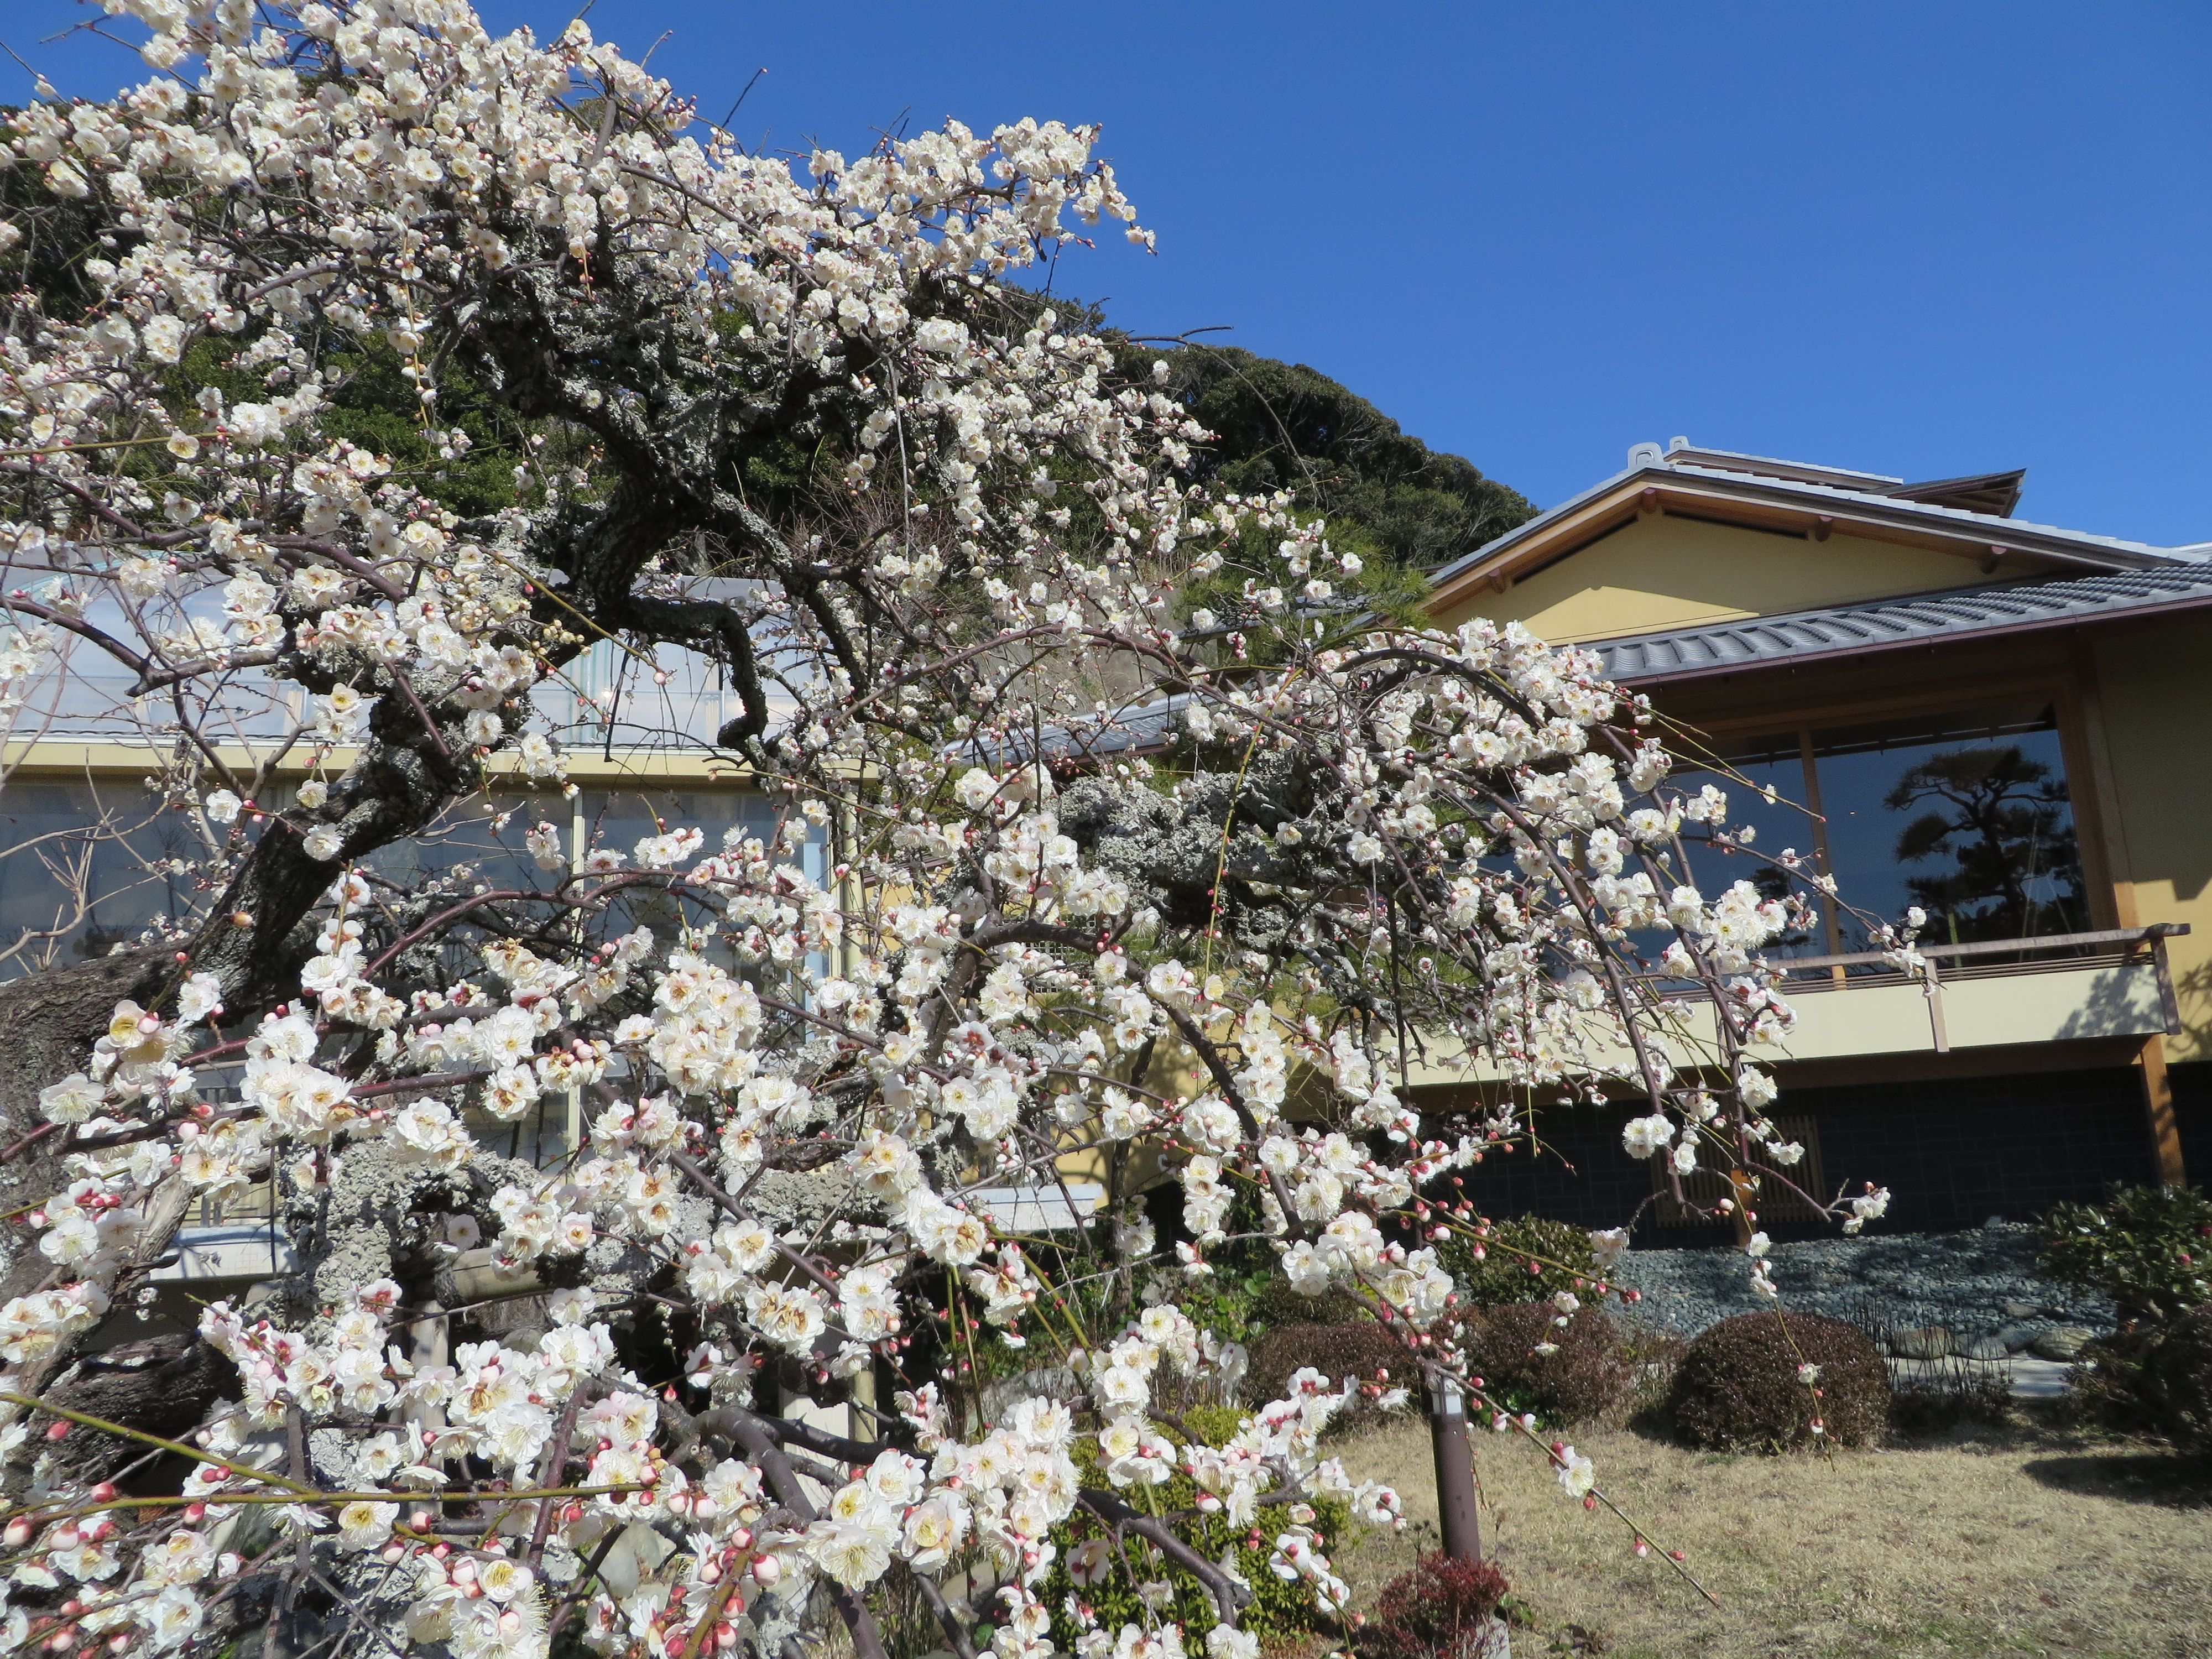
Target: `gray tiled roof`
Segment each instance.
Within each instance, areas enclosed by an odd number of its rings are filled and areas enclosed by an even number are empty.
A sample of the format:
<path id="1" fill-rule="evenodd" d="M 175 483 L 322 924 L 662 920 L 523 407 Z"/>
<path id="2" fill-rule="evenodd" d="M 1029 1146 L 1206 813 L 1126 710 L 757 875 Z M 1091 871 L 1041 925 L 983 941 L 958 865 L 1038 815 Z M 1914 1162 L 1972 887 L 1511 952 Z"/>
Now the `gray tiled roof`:
<path id="1" fill-rule="evenodd" d="M 1910 596 L 1592 642 L 1612 678 L 1632 683 L 1718 672 L 1787 660 L 1847 654 L 1990 633 L 2110 619 L 2130 615 L 2212 605 L 2212 562 L 2170 568 L 2102 574 L 2066 580 L 1997 584 L 1933 594 Z"/>

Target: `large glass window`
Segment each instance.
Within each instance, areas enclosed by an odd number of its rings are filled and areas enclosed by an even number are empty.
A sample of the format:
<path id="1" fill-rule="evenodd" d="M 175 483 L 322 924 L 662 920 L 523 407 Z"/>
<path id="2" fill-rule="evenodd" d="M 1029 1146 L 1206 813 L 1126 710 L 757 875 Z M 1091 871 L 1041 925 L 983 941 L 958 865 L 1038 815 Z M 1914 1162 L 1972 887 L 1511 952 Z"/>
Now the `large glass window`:
<path id="1" fill-rule="evenodd" d="M 543 889 L 560 878 L 540 872 L 525 842 L 529 830 L 544 820 L 562 830 L 564 851 L 568 843 L 571 811 L 568 802 L 556 795 L 501 793 L 470 796 L 455 802 L 422 836 L 394 842 L 371 854 L 366 861 L 371 869 L 403 889 L 413 889 L 433 880 L 445 880 L 465 890 L 480 886 L 499 890 Z"/>
<path id="2" fill-rule="evenodd" d="M 1855 908 L 1891 921 L 1915 905 L 1929 915 L 1922 938 L 1934 944 L 2015 939 L 2086 931 L 2091 927 L 2087 892 L 2055 715 L 2047 702 L 1813 731 L 1812 745 L 1826 826 L 1827 859 L 1842 897 Z M 1865 926 L 1844 912 L 1840 949 L 1870 949 Z"/>
<path id="3" fill-rule="evenodd" d="M 617 790 L 586 790 L 581 802 L 585 832 L 589 845 L 611 848 L 629 858 L 640 841 L 667 830 L 696 827 L 705 836 L 704 853 L 720 851 L 726 831 L 736 829 L 766 840 L 774 831 L 777 816 L 765 797 L 757 793 L 727 788 L 640 782 Z"/>
<path id="4" fill-rule="evenodd" d="M 137 780 L 112 783 L 26 778 L 18 775 L 0 793 L 0 977 L 69 966 L 135 939 L 157 920 L 184 923 L 196 913 L 194 864 L 209 854 L 191 820 L 161 808 Z"/>
<path id="5" fill-rule="evenodd" d="M 1838 902 L 1825 907 L 1820 927 L 1777 941 L 1769 954 L 1780 956 L 1864 952 L 1875 947 L 1869 921 L 1899 923 L 1915 905 L 1927 913 L 1923 940 L 1944 945 L 2087 932 L 2093 926 L 2055 710 L 2046 697 L 1950 712 L 1845 725 L 1810 722 L 1759 738 L 1716 739 L 1710 754 L 1735 777 L 1717 780 L 1729 796 L 1729 822 L 1751 826 L 1757 851 L 1774 855 L 1793 848 L 1836 880 Z M 1695 844 L 1691 853 L 1700 885 L 1710 890 L 1743 878 L 1777 896 L 1785 889 L 1784 872 L 1738 850 Z M 1687 766 L 1676 777 L 1692 789 L 1703 780 Z"/>
<path id="6" fill-rule="evenodd" d="M 720 851 L 730 830 L 768 841 L 775 834 L 781 817 L 776 805 L 759 793 L 727 787 L 638 781 L 614 790 L 586 790 L 580 798 L 582 834 L 586 848 L 611 849 L 628 861 L 641 840 L 670 830 L 695 827 L 704 834 L 702 854 Z M 672 937 L 684 921 L 699 921 L 706 915 L 694 897 L 654 887 L 629 889 L 615 902 L 610 921 L 623 928 L 644 925 L 663 939 Z M 824 878 L 826 840 L 823 831 L 811 829 L 809 841 L 789 858 L 817 882 Z M 708 954 L 733 964 L 726 943 L 720 943 Z"/>
<path id="7" fill-rule="evenodd" d="M 1745 848 L 1720 844 L 1695 836 L 1685 837 L 1695 884 L 1710 895 L 1746 880 L 1765 898 L 1816 897 L 1805 877 L 1818 872 L 1818 827 L 1809 809 L 1802 732 L 1793 730 L 1755 738 L 1715 740 L 1708 754 L 1720 763 L 1717 775 L 1686 767 L 1676 771 L 1675 781 L 1689 793 L 1710 781 L 1728 795 L 1727 827 L 1753 831 Z M 1764 952 L 1772 957 L 1823 954 L 1831 950 L 1830 935 L 1815 910 L 1813 922 L 1769 942 Z M 1673 934 L 1656 935 L 1650 949 L 1662 949 Z M 1792 852 L 1802 861 L 1794 872 L 1784 861 Z"/>

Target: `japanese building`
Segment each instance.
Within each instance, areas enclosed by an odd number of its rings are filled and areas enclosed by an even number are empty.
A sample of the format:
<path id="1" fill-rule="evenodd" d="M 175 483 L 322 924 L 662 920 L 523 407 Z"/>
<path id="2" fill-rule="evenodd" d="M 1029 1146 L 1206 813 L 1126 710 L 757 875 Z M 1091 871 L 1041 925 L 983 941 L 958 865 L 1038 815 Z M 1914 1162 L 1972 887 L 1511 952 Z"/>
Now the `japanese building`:
<path id="1" fill-rule="evenodd" d="M 1686 728 L 1680 746 L 1732 775 L 1730 817 L 1753 825 L 1759 850 L 1793 848 L 1835 879 L 1843 902 L 1780 945 L 1798 1024 L 1776 1060 L 1784 1134 L 1804 1142 L 1815 1188 L 1871 1180 L 1894 1190 L 1890 1227 L 1932 1230 L 2028 1218 L 2057 1199 L 2096 1197 L 2110 1182 L 2182 1181 L 2212 1160 L 2212 545 L 2159 548 L 2020 519 L 2020 471 L 1923 483 L 1698 448 L 1638 444 L 1623 470 L 1435 574 L 1431 614 L 1446 626 L 1482 617 L 1597 650 L 1613 678 L 1650 696 L 1661 724 Z M 1617 1114 L 1577 1108 L 1547 1118 L 1551 1158 L 1492 1161 L 1485 1203 L 1613 1225 L 1653 1189 L 1645 1169 L 1621 1157 Z M 1865 917 L 1893 921 L 1918 906 L 1931 981 L 1910 981 L 1873 951 Z M 1708 889 L 1768 871 L 1759 860 L 1712 855 L 1695 873 Z M 1446 1064 L 1419 1074 L 1431 1100 L 1448 1100 L 1455 1079 Z M 1770 1205 L 1761 1220 L 1785 1231 L 1792 1218 Z"/>

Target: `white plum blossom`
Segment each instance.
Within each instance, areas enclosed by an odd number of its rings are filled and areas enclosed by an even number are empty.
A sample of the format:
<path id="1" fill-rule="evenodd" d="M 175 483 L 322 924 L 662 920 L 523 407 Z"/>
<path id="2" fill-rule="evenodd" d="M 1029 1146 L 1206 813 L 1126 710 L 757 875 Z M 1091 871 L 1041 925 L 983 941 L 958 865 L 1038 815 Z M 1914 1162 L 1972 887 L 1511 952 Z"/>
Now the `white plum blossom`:
<path id="1" fill-rule="evenodd" d="M 1595 1466 L 1589 1458 L 1577 1454 L 1571 1444 L 1561 1448 L 1553 1454 L 1559 1483 L 1569 1496 L 1579 1499 L 1589 1496 L 1595 1486 Z"/>
<path id="2" fill-rule="evenodd" d="M 1796 878 L 1701 888 L 1680 848 L 1715 840 L 1757 861 L 1717 783 L 1679 784 L 1644 702 L 1516 623 L 1417 629 L 1347 602 L 1362 564 L 1291 500 L 1193 483 L 1203 428 L 1166 375 L 1042 293 L 1034 268 L 1109 226 L 1150 249 L 1091 128 L 1027 118 L 788 158 L 748 149 L 580 17 L 551 38 L 494 33 L 463 0 L 118 0 L 152 76 L 104 102 L 40 89 L 0 125 L 16 189 L 2 226 L 87 239 L 66 315 L 28 294 L 0 345 L 0 447 L 27 460 L 0 479 L 0 550 L 37 574 L 7 588 L 0 705 L 67 671 L 161 737 L 146 765 L 176 912 L 121 943 L 117 994 L 35 1085 L 38 1176 L 21 1213 L 36 1286 L 0 1304 L 0 1353 L 29 1391 L 48 1387 L 191 1207 L 264 1194 L 301 1265 L 273 1301 L 210 1303 L 198 1328 L 238 1381 L 178 1442 L 200 1452 L 173 1515 L 94 1521 L 113 1494 L 55 1464 L 18 1648 L 53 1605 L 116 1652 L 235 1641 L 232 1550 L 260 1549 L 283 1610 L 369 1584 L 337 1650 L 544 1659 L 556 1626 L 601 1655 L 732 1653 L 803 1606 L 842 1607 L 859 1651 L 891 1585 L 993 1586 L 996 1659 L 1043 1659 L 1055 1638 L 1043 1586 L 1060 1563 L 1085 1589 L 1129 1566 L 1088 1529 L 1181 1480 L 1303 1600 L 1348 1607 L 1312 1503 L 1401 1526 L 1398 1495 L 1346 1469 L 1324 1432 L 1363 1399 L 1394 1407 L 1434 1367 L 1502 1430 L 1532 1436 L 1468 1371 L 1447 1244 L 1486 1227 L 1459 1182 L 1486 1159 L 1540 1147 L 1542 1102 L 1627 1102 L 1626 1153 L 1732 1172 L 1747 1145 L 1771 1194 L 1802 1158 L 1765 1115 L 1793 1018 L 1765 951 L 1814 914 Z M 1407 1358 L 1386 1379 L 1299 1373 L 1206 1444 L 1177 1402 L 1237 1397 L 1249 1356 L 1194 1315 L 1217 1264 L 1357 1299 Z M 1200 1635 L 1153 1589 L 1139 1624 L 1082 1632 L 1086 1656 L 1254 1659 L 1235 1576 L 1164 1527 L 1132 1587 L 1200 1578 L 1219 1617 Z M 617 734 L 659 702 L 682 752 L 617 787 Z M 361 420 L 362 364 L 404 396 L 404 419 Z M 842 1434 L 783 1408 L 794 1389 L 854 1407 Z M 1822 1210 L 1855 1231 L 1887 1207 L 1874 1189 Z M 714 696 L 678 696 L 676 653 L 714 674 Z M 281 1549 L 243 1541 L 238 1508 L 266 1507 Z M 1553 1458 L 1571 1496 L 1595 1492 L 1587 1458 Z M 1182 1227 L 1165 1240 L 1144 1211 L 1155 1182 Z M 636 693 L 598 698 L 593 651 Z M 1413 1089 L 1464 1084 L 1451 1114 Z M 1592 1236 L 1600 1274 L 1628 1239 Z"/>

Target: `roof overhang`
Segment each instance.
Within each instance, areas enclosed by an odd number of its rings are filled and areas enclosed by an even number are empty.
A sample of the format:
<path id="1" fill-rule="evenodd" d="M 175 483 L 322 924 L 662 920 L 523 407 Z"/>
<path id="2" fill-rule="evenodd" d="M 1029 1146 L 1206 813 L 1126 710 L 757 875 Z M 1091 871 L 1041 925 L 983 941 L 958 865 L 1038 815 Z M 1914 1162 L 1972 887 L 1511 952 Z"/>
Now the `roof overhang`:
<path id="1" fill-rule="evenodd" d="M 1672 514 L 1825 541 L 1834 533 L 1941 551 L 1973 561 L 1983 569 L 2112 571 L 2167 568 L 2177 556 L 2165 550 L 1956 508 L 1887 497 L 1808 481 L 1778 479 L 1662 463 L 1635 467 L 1595 486 L 1435 573 L 1431 610 L 1450 610 L 1486 592 L 1503 592 L 1515 582 L 1643 517 Z"/>

